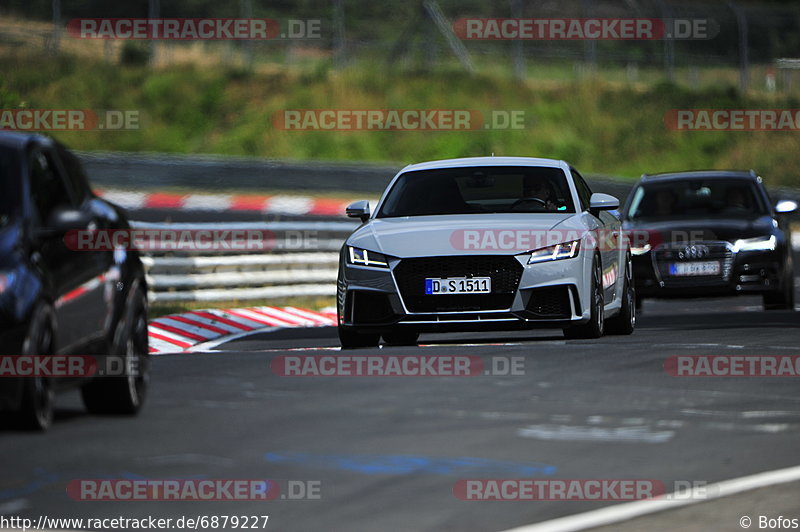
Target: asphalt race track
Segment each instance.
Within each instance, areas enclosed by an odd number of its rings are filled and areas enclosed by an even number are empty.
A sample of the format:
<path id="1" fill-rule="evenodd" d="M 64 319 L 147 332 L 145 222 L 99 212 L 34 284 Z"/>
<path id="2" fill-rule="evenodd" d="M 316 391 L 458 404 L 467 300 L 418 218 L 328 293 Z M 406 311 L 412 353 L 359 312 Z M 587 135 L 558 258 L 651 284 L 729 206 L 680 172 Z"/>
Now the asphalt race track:
<path id="1" fill-rule="evenodd" d="M 646 301 L 634 336 L 565 341 L 560 332 L 429 335 L 421 338 L 422 347 L 391 347 L 353 351 L 360 355 L 474 355 L 490 368 L 494 357 L 521 357 L 525 374 L 461 377 L 281 377 L 272 372 L 269 363 L 279 355 L 341 355 L 333 328 L 260 333 L 219 346 L 214 353 L 154 356 L 152 392 L 142 416 L 128 420 L 86 415 L 76 392 L 59 398 L 56 423 L 47 435 L 7 431 L 0 433 L 3 470 L 0 486 L 0 513 L 31 517 L 169 517 L 213 515 L 270 515 L 267 530 L 499 530 L 573 514 L 614 503 L 571 501 L 462 501 L 452 493 L 458 479 L 483 478 L 616 479 L 658 479 L 671 489 L 675 481 L 712 482 L 799 464 L 800 402 L 796 378 L 744 377 L 672 377 L 662 366 L 671 355 L 797 355 L 800 313 L 761 311 L 758 297 L 690 301 Z M 68 496 L 65 486 L 74 479 L 167 479 L 276 479 L 286 499 L 248 502 L 75 501 Z M 285 489 L 290 481 L 312 481 L 319 490 L 319 499 L 292 500 Z M 731 521 L 722 530 L 740 529 Z"/>
<path id="2" fill-rule="evenodd" d="M 522 364 L 523 374 L 461 377 L 282 377 L 271 370 L 271 362 L 283 355 L 341 355 L 334 328 L 296 329 L 254 334 L 216 347 L 215 352 L 153 356 L 153 379 L 149 401 L 139 418 L 123 419 L 87 415 L 76 391 L 59 397 L 56 423 L 46 435 L 0 429 L 0 516 L 100 518 L 133 517 L 270 516 L 265 530 L 420 530 L 497 531 L 617 504 L 613 501 L 463 501 L 453 494 L 459 480 L 519 478 L 558 479 L 654 479 L 671 491 L 680 483 L 709 483 L 800 464 L 800 398 L 797 377 L 672 377 L 663 366 L 668 357 L 678 355 L 799 355 L 800 313 L 762 311 L 759 297 L 666 301 L 646 300 L 633 336 L 565 341 L 559 329 L 514 333 L 423 335 L 420 346 L 354 350 L 346 354 L 389 356 L 428 355 L 478 356 L 489 369 L 515 360 Z M 268 501 L 76 501 L 67 494 L 67 486 L 75 479 L 275 479 L 283 497 Z M 210 213 L 140 210 L 132 218 L 143 221 L 245 221 L 295 218 L 239 213 Z M 710 530 L 697 516 L 715 515 L 701 505 L 677 526 L 668 517 L 663 529 Z M 734 518 L 714 529 L 742 530 Z M 318 498 L 304 497 L 299 486 L 318 491 Z M 649 529 L 633 520 L 626 530 Z"/>

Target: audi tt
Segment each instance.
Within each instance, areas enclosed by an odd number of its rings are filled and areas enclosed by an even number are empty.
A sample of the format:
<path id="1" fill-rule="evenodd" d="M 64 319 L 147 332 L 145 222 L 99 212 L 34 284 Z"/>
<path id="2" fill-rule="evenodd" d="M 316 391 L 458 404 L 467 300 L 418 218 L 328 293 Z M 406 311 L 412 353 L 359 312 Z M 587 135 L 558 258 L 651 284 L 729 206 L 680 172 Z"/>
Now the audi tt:
<path id="1" fill-rule="evenodd" d="M 610 194 L 593 193 L 581 175 L 567 162 L 549 159 L 517 157 L 478 157 L 428 162 L 407 166 L 392 179 L 373 212 L 366 201 L 355 202 L 347 208 L 348 216 L 361 218 L 362 223 L 346 240 L 340 254 L 337 299 L 339 337 L 343 348 L 376 346 L 382 337 L 387 344 L 415 345 L 421 332 L 500 330 L 548 327 L 562 328 L 566 337 L 599 337 L 606 333 L 631 334 L 635 325 L 635 297 L 628 240 L 622 236 L 620 221 L 614 212 L 620 202 Z"/>

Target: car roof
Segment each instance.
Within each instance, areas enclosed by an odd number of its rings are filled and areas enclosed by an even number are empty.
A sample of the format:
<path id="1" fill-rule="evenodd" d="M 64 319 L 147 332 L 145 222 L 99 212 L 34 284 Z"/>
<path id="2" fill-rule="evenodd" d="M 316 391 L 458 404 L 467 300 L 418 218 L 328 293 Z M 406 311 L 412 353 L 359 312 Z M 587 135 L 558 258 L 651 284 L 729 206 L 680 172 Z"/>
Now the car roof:
<path id="1" fill-rule="evenodd" d="M 663 182 L 692 179 L 745 179 L 758 181 L 759 177 L 754 170 L 745 171 L 727 170 L 696 170 L 694 171 L 687 171 L 663 173 L 650 175 L 646 174 L 642 176 L 641 180 L 643 183 L 658 182 Z"/>
<path id="2" fill-rule="evenodd" d="M 487 157 L 478 157 L 460 158 L 430 161 L 408 165 L 402 170 L 403 172 L 410 171 L 464 167 L 481 166 L 533 166 L 555 168 L 564 168 L 569 166 L 566 162 L 559 160 L 542 158 L 525 157 L 489 156 Z"/>
<path id="3" fill-rule="evenodd" d="M 22 149 L 32 142 L 36 142 L 42 144 L 49 144 L 53 142 L 51 139 L 42 135 L 34 133 L 28 133 L 9 131 L 0 131 L 0 146 L 15 149 Z"/>

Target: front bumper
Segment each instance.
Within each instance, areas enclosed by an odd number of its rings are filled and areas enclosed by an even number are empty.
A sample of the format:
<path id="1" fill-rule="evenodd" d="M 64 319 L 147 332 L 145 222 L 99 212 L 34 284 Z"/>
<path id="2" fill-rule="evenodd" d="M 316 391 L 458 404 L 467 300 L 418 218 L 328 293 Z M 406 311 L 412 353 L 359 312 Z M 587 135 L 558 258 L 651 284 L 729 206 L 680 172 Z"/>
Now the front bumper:
<path id="1" fill-rule="evenodd" d="M 530 265 L 526 264 L 527 256 L 501 255 L 473 255 L 391 259 L 388 268 L 356 266 L 347 263 L 343 254 L 341 259 L 337 299 L 339 325 L 385 333 L 399 328 L 423 332 L 531 329 L 538 327 L 564 327 L 588 321 L 590 313 L 583 295 L 588 291 L 585 260 L 582 254 L 575 258 Z M 426 277 L 464 277 L 491 276 L 492 295 L 424 295 L 424 281 Z"/>
<path id="2" fill-rule="evenodd" d="M 655 250 L 633 257 L 634 275 L 637 295 L 644 297 L 696 297 L 767 293 L 779 290 L 785 274 L 786 262 L 784 255 L 780 250 L 735 252 L 729 243 L 718 243 L 710 245 L 711 251 L 707 257 L 681 259 L 676 255 L 665 254 L 662 250 Z M 720 273 L 716 275 L 676 276 L 669 273 L 669 265 L 684 262 L 704 262 L 712 261 L 720 263 Z"/>

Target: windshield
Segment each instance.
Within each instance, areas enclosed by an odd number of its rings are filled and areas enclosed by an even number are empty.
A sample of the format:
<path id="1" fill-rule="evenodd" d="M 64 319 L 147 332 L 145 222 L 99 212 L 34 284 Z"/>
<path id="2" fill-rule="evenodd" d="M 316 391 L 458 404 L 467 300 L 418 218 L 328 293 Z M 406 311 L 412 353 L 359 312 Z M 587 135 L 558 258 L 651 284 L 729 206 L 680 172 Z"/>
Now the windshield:
<path id="1" fill-rule="evenodd" d="M 14 177 L 18 174 L 17 170 L 18 162 L 14 151 L 3 148 L 0 148 L 0 227 L 7 225 L 9 223 L 21 206 L 19 190 L 19 181 Z"/>
<path id="2" fill-rule="evenodd" d="M 672 180 L 667 182 L 646 184 L 636 188 L 626 215 L 630 219 L 653 218 L 727 217 L 752 217 L 767 214 L 767 210 L 755 183 L 749 180 L 739 179 L 699 179 L 695 180 Z"/>
<path id="3" fill-rule="evenodd" d="M 395 217 L 452 214 L 495 213 L 574 213 L 574 207 L 566 176 L 561 169 L 546 167 L 491 167 L 469 167 L 406 172 L 399 177 L 390 191 L 377 217 Z"/>

